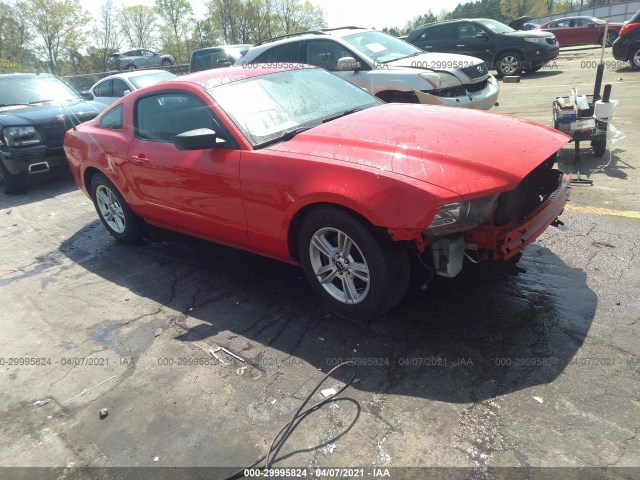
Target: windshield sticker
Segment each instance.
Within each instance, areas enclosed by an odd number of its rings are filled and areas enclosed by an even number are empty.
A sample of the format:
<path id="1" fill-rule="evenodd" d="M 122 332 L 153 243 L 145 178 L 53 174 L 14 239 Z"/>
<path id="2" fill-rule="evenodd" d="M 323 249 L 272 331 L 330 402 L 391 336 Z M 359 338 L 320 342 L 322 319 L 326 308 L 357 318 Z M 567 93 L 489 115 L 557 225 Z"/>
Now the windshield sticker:
<path id="1" fill-rule="evenodd" d="M 373 52 L 374 53 L 378 53 L 386 50 L 388 49 L 381 44 L 379 43 L 371 43 L 366 45 L 366 48 Z"/>

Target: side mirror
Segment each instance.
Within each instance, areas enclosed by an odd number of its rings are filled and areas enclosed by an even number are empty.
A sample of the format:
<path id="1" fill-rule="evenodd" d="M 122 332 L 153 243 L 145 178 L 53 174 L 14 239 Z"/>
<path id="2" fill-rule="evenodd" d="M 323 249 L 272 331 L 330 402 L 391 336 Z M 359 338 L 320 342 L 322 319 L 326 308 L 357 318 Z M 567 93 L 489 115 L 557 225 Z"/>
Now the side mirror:
<path id="1" fill-rule="evenodd" d="M 489 38 L 488 34 L 485 32 L 479 32 L 476 34 L 476 38 L 486 40 Z"/>
<path id="2" fill-rule="evenodd" d="M 342 57 L 338 59 L 337 66 L 337 71 L 356 71 L 361 68 L 361 64 L 354 59 L 356 58 L 350 57 Z"/>
<path id="3" fill-rule="evenodd" d="M 202 128 L 181 133 L 175 137 L 175 145 L 178 150 L 194 150 L 218 148 L 222 147 L 227 143 L 223 138 L 218 138 L 216 132 L 210 129 Z"/>
<path id="4" fill-rule="evenodd" d="M 82 91 L 84 92 L 79 92 L 80 96 L 86 100 L 93 101 L 94 99 L 94 97 L 92 93 L 88 91 Z"/>
<path id="5" fill-rule="evenodd" d="M 124 95 L 127 95 L 131 93 L 131 91 L 127 89 L 128 90 L 124 90 Z"/>

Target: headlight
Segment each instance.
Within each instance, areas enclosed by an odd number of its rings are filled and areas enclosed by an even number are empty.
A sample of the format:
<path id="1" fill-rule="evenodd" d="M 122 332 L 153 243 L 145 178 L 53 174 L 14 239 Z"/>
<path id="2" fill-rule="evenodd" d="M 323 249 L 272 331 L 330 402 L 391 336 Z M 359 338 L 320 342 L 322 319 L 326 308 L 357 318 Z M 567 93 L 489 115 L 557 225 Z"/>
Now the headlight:
<path id="1" fill-rule="evenodd" d="M 425 73 L 420 73 L 420 76 L 430 83 L 434 89 L 441 89 L 461 86 L 462 82 L 458 78 L 451 74 L 444 72 L 427 72 Z"/>
<path id="2" fill-rule="evenodd" d="M 429 226 L 424 233 L 429 236 L 442 236 L 474 228 L 487 222 L 492 216 L 497 204 L 498 194 L 489 196 L 445 205 L 437 212 Z"/>
<path id="3" fill-rule="evenodd" d="M 31 126 L 22 126 L 18 127 L 8 127 L 3 130 L 3 136 L 5 141 L 8 146 L 21 146 L 39 144 L 42 140 L 39 134 L 35 128 Z"/>
<path id="4" fill-rule="evenodd" d="M 528 42 L 532 43 L 543 44 L 547 44 L 546 38 L 534 37 L 524 37 L 523 39 Z"/>

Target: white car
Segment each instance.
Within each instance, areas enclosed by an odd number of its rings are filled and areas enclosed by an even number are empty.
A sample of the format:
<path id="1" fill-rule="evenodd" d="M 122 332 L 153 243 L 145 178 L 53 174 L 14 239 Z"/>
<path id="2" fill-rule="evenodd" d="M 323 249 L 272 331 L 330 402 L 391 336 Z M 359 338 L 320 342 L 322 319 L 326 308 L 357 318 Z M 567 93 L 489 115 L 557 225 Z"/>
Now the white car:
<path id="1" fill-rule="evenodd" d="M 234 64 L 249 68 L 260 68 L 259 64 L 276 67 L 291 65 L 308 64 L 321 67 L 378 97 L 386 102 L 414 103 L 464 107 L 488 110 L 495 105 L 499 94 L 499 86 L 484 61 L 475 57 L 448 53 L 428 53 L 406 42 L 381 32 L 357 27 L 344 27 L 297 33 L 260 41 Z"/>
<path id="2" fill-rule="evenodd" d="M 108 76 L 95 83 L 89 90 L 90 95 L 94 101 L 109 105 L 128 93 L 156 83 L 177 77 L 173 73 L 163 70 L 144 70 L 138 71 L 126 72 Z"/>

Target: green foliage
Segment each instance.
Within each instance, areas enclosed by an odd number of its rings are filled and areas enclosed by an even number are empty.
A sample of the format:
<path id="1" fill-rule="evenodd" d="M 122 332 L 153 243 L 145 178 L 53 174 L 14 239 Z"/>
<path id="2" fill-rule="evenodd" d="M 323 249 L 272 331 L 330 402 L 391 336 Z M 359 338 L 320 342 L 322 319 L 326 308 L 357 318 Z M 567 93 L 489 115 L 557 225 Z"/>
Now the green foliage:
<path id="1" fill-rule="evenodd" d="M 32 36 L 27 26 L 24 16 L 22 12 L 13 8 L 7 3 L 0 3 L 0 73 L 8 73 L 26 71 L 32 68 L 35 63 L 35 57 L 29 48 L 29 44 L 32 39 Z"/>
<path id="2" fill-rule="evenodd" d="M 172 54 L 178 63 L 183 63 L 187 61 L 187 40 L 190 34 L 190 27 L 193 22 L 193 11 L 191 5 L 188 0 L 155 0 L 155 10 L 164 23 L 161 32 L 163 37 L 164 51 Z"/>
<path id="3" fill-rule="evenodd" d="M 38 58 L 45 63 L 46 69 L 54 73 L 59 73 L 60 67 L 59 62 L 63 60 L 72 61 L 72 55 L 84 41 L 86 36 L 85 31 L 78 27 L 85 25 L 89 20 L 89 15 L 82 9 L 78 0 L 21 0 L 16 5 L 24 19 L 26 24 L 34 32 L 34 49 Z"/>
<path id="4" fill-rule="evenodd" d="M 118 16 L 123 34 L 131 48 L 139 48 L 156 50 L 159 42 L 159 26 L 157 22 L 157 16 L 153 8 L 143 5 L 133 5 L 135 6 L 125 7 L 120 10 Z"/>

